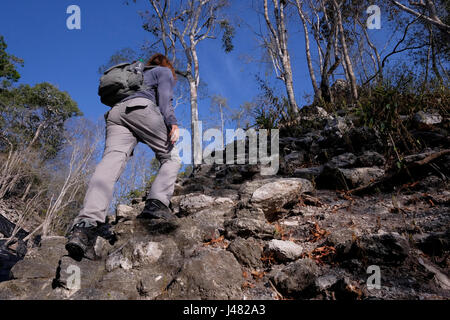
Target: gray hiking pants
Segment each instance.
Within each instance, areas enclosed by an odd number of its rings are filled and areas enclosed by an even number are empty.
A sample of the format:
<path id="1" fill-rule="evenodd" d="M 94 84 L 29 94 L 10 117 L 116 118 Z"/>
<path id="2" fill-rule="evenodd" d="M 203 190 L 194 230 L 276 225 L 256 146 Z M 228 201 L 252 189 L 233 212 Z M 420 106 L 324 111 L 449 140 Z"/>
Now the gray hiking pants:
<path id="1" fill-rule="evenodd" d="M 174 190 L 174 186 L 181 163 L 177 148 L 170 142 L 169 133 L 159 109 L 151 100 L 144 98 L 135 98 L 115 105 L 112 109 L 105 114 L 106 126 L 106 141 L 102 160 L 97 166 L 89 184 L 82 209 L 76 218 L 74 224 L 84 220 L 89 225 L 104 222 L 113 196 L 114 186 L 122 173 L 128 160 L 132 155 L 134 149 L 138 142 L 142 142 L 148 145 L 154 152 L 160 164 L 158 173 L 151 186 L 147 198 L 152 199 L 157 199 L 168 206 Z"/>

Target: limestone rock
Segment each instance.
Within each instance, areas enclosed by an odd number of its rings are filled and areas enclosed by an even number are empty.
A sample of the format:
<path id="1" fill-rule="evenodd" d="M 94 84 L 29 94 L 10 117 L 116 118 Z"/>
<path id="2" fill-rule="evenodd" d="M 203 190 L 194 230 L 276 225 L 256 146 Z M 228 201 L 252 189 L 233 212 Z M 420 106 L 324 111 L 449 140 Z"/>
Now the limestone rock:
<path id="1" fill-rule="evenodd" d="M 315 181 L 315 180 L 321 173 L 323 169 L 323 166 L 314 166 L 316 167 L 299 168 L 295 169 L 293 175 L 296 177 L 309 180 L 310 181 Z"/>
<path id="2" fill-rule="evenodd" d="M 290 297 L 301 297 L 308 296 L 314 289 L 314 285 L 317 278 L 320 274 L 319 268 L 313 260 L 309 259 L 301 259 L 287 265 L 273 275 L 272 280 L 279 291 L 283 294 Z"/>
<path id="3" fill-rule="evenodd" d="M 230 243 L 227 249 L 234 254 L 238 262 L 247 267 L 251 268 L 256 269 L 262 266 L 261 257 L 263 250 L 259 241 L 253 238 L 244 239 L 239 237 Z"/>
<path id="4" fill-rule="evenodd" d="M 272 178 L 268 178 L 266 179 L 260 179 L 256 180 L 248 181 L 242 184 L 239 189 L 239 194 L 241 203 L 245 204 L 248 203 L 253 194 L 257 189 L 266 184 L 269 183 L 276 181 L 277 180 Z"/>
<path id="5" fill-rule="evenodd" d="M 349 255 L 353 245 L 356 239 L 356 235 L 354 231 L 347 229 L 342 229 L 334 231 L 328 236 L 327 240 L 327 244 L 335 248 L 338 259 L 345 259 Z"/>
<path id="6" fill-rule="evenodd" d="M 384 165 L 386 161 L 384 157 L 380 154 L 378 152 L 370 151 L 365 151 L 364 153 L 360 155 L 357 159 L 356 164 L 361 167 L 382 166 Z"/>
<path id="7" fill-rule="evenodd" d="M 244 281 L 241 268 L 239 264 L 230 252 L 206 248 L 200 251 L 197 255 L 186 261 L 174 282 L 168 289 L 168 299 L 242 299 L 242 293 L 241 286 Z"/>
<path id="8" fill-rule="evenodd" d="M 414 122 L 418 125 L 419 128 L 423 129 L 427 129 L 432 127 L 442 122 L 442 117 L 439 113 L 435 112 L 428 112 L 420 111 L 415 114 L 413 118 Z"/>
<path id="9" fill-rule="evenodd" d="M 226 234 L 228 238 L 242 237 L 244 238 L 253 237 L 261 239 L 273 239 L 275 231 L 275 227 L 264 220 L 247 218 L 234 218 L 225 222 Z"/>
<path id="10" fill-rule="evenodd" d="M 276 261 L 285 262 L 293 261 L 299 258 L 303 252 L 303 247 L 291 241 L 287 241 L 274 239 L 267 243 L 265 249 L 264 247 L 264 252 L 268 255 L 272 254 Z"/>
<path id="11" fill-rule="evenodd" d="M 327 124 L 324 129 L 325 132 L 330 135 L 340 137 L 349 132 L 351 127 L 353 126 L 352 122 L 350 120 L 343 117 L 338 116 L 328 120 Z"/>
<path id="12" fill-rule="evenodd" d="M 84 259 L 80 261 L 77 261 L 68 256 L 63 256 L 59 262 L 56 274 L 54 272 L 54 282 L 60 287 L 69 291 L 69 295 L 83 288 L 93 287 L 105 270 L 104 262 Z"/>
<path id="13" fill-rule="evenodd" d="M 130 220 L 134 218 L 139 214 L 137 210 L 130 206 L 122 204 L 119 204 L 116 208 L 116 221 L 123 221 Z"/>
<path id="14" fill-rule="evenodd" d="M 32 278 L 28 279 L 18 279 L 6 281 L 0 283 L 0 300 L 50 300 L 61 299 L 52 289 L 52 279 L 36 278 Z"/>
<path id="15" fill-rule="evenodd" d="M 251 203 L 257 208 L 261 208 L 266 214 L 270 214 L 279 211 L 283 206 L 297 197 L 304 192 L 309 192 L 313 190 L 313 187 L 310 181 L 298 178 L 287 178 L 283 179 L 279 179 L 276 181 L 265 184 L 254 191 L 251 198 Z"/>
<path id="16" fill-rule="evenodd" d="M 186 214 L 192 214 L 201 210 L 212 206 L 214 202 L 214 198 L 203 194 L 189 194 L 184 196 L 180 202 L 180 212 L 182 212 Z"/>
<path id="17" fill-rule="evenodd" d="M 67 254 L 65 247 L 66 239 L 63 237 L 51 237 L 42 239 L 39 248 L 34 248 L 28 251 L 24 259 L 18 262 L 11 270 L 10 274 L 13 279 L 53 278 L 55 275 L 59 260 L 63 255 Z"/>
<path id="18" fill-rule="evenodd" d="M 322 172 L 316 180 L 317 184 L 319 188 L 325 188 L 330 189 L 334 188 L 343 189 L 350 189 L 366 185 L 375 180 L 382 177 L 384 175 L 385 171 L 382 169 L 374 167 L 354 168 L 336 168 L 326 165 Z"/>
<path id="19" fill-rule="evenodd" d="M 369 235 L 361 238 L 358 242 L 359 251 L 358 256 L 363 259 L 367 259 L 368 262 L 372 264 L 383 265 L 397 265 L 402 263 L 408 255 L 409 251 L 409 245 L 406 239 L 395 232 L 388 233 L 386 232 L 382 232 L 374 235 Z"/>
<path id="20" fill-rule="evenodd" d="M 330 165 L 334 167 L 341 168 L 346 168 L 351 167 L 356 163 L 357 159 L 357 158 L 354 154 L 350 153 L 346 153 L 339 155 L 332 158 L 329 162 Z"/>

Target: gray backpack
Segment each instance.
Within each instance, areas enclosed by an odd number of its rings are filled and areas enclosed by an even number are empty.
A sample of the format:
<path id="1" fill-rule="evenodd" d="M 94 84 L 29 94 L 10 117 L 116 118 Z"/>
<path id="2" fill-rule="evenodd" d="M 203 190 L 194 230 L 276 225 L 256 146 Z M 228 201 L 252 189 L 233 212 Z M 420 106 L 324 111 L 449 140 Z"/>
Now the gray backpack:
<path id="1" fill-rule="evenodd" d="M 137 92 L 147 89 L 144 81 L 143 72 L 148 69 L 154 68 L 156 66 L 145 66 L 141 60 L 134 63 L 123 63 L 113 66 L 104 72 L 100 79 L 98 90 L 98 94 L 100 97 L 102 103 L 111 107 L 118 103 L 123 99 Z"/>

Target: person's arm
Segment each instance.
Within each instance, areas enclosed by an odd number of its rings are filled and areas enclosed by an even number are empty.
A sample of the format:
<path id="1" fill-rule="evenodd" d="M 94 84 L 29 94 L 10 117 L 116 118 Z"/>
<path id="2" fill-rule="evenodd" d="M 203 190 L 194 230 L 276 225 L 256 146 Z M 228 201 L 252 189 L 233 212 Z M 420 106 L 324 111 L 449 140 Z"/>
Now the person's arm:
<path id="1" fill-rule="evenodd" d="M 157 84 L 158 96 L 158 105 L 163 116 L 165 123 L 168 128 L 172 128 L 172 125 L 177 125 L 177 121 L 172 103 L 173 97 L 174 81 L 172 73 L 170 69 L 166 68 L 161 68 L 157 74 L 158 86 Z"/>

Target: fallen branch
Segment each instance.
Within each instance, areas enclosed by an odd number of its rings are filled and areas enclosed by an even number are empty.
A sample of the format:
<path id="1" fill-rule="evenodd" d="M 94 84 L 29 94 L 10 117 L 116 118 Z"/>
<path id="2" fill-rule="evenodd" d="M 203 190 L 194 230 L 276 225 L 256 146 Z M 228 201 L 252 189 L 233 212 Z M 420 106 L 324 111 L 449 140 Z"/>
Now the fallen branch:
<path id="1" fill-rule="evenodd" d="M 423 159 L 414 161 L 407 164 L 403 170 L 397 171 L 390 170 L 391 173 L 385 175 L 379 179 L 372 182 L 367 185 L 358 187 L 351 190 L 347 191 L 347 194 L 355 194 L 364 192 L 376 187 L 384 184 L 391 181 L 402 174 L 407 171 L 413 170 L 428 164 L 446 155 L 450 155 L 450 149 L 446 149 L 441 151 L 433 153 L 427 156 Z"/>
<path id="2" fill-rule="evenodd" d="M 417 166 L 421 166 L 433 161 L 445 155 L 450 154 L 450 149 L 446 149 L 439 152 L 434 153 L 428 156 L 421 160 L 412 162 L 411 167 L 412 168 Z"/>
<path id="3" fill-rule="evenodd" d="M 285 300 L 284 296 L 277 290 L 275 286 L 272 282 L 273 281 L 269 280 L 269 284 L 270 284 L 273 290 L 274 290 L 277 295 L 280 301 L 281 300 Z"/>

